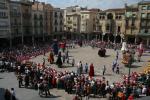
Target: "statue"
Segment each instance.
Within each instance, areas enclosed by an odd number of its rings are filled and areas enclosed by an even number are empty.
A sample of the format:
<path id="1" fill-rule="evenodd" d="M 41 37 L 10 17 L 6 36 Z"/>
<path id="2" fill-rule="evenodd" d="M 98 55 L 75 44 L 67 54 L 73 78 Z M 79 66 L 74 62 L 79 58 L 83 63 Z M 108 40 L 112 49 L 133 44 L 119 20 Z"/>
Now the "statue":
<path id="1" fill-rule="evenodd" d="M 106 49 L 105 48 L 101 48 L 98 52 L 98 55 L 101 57 L 105 57 L 106 55 Z"/>
<path id="2" fill-rule="evenodd" d="M 138 48 L 138 57 L 137 59 L 140 63 L 141 56 L 143 55 L 144 49 L 143 43 L 140 43 L 139 47 Z"/>
<path id="3" fill-rule="evenodd" d="M 126 42 L 124 42 L 123 41 L 121 50 L 122 52 L 122 63 L 126 66 L 128 66 L 132 64 L 134 58 L 132 57 L 134 57 L 133 54 L 134 53 L 135 54 L 132 50 L 132 52 L 128 50 Z"/>
<path id="4" fill-rule="evenodd" d="M 126 42 L 123 42 L 122 45 L 121 51 L 124 52 L 128 50 L 127 47 L 127 46 Z"/>

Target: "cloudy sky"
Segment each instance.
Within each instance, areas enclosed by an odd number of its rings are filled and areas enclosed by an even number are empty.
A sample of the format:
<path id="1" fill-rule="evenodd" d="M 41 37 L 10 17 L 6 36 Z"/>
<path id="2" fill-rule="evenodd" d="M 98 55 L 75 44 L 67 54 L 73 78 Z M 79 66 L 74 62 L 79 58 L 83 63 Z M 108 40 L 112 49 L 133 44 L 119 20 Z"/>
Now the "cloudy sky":
<path id="1" fill-rule="evenodd" d="M 140 1 L 143 1 L 141 0 L 39 0 L 37 1 L 47 2 L 51 4 L 55 7 L 57 7 L 64 8 L 69 6 L 78 5 L 83 7 L 87 6 L 89 8 L 98 8 L 102 9 L 115 8 L 124 7 L 125 2 L 128 4 L 132 4 L 136 3 Z M 150 0 L 146 0 L 148 1 Z"/>

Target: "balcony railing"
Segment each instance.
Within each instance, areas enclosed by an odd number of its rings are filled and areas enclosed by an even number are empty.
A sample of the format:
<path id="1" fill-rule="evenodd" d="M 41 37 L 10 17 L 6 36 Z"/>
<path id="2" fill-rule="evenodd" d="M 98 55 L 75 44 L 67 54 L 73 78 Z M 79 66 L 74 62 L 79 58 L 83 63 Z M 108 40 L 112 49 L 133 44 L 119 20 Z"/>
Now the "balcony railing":
<path id="1" fill-rule="evenodd" d="M 28 18 L 28 20 L 31 16 L 32 15 L 28 13 L 24 13 L 23 16 L 24 18 Z"/>

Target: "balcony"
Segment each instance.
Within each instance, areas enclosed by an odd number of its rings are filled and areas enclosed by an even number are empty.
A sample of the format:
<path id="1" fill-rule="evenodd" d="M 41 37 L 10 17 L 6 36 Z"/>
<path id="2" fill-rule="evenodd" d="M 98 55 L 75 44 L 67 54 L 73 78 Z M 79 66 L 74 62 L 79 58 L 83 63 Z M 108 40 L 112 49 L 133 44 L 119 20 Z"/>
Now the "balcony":
<path id="1" fill-rule="evenodd" d="M 24 13 L 23 15 L 23 19 L 24 18 L 28 19 L 31 18 L 31 14 L 27 13 Z"/>
<path id="2" fill-rule="evenodd" d="M 0 34 L 1 32 L 0 37 L 2 38 L 6 38 L 10 36 L 9 31 L 6 29 L 1 30 L 0 28 Z"/>
<path id="3" fill-rule="evenodd" d="M 8 19 L 8 16 L 0 16 L 1 19 Z"/>
<path id="4" fill-rule="evenodd" d="M 72 21 L 67 21 L 68 24 L 72 24 Z"/>
<path id="5" fill-rule="evenodd" d="M 8 7 L 4 5 L 1 5 L 0 3 L 0 9 L 8 9 Z"/>

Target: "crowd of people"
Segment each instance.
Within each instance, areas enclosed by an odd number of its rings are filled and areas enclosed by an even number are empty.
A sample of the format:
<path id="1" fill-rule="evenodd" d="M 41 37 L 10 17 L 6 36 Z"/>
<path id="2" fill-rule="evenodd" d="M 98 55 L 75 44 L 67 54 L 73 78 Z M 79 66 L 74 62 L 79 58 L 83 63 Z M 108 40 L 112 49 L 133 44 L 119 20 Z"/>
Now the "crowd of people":
<path id="1" fill-rule="evenodd" d="M 106 97 L 109 100 L 117 100 L 115 99 L 123 100 L 127 100 L 125 99 L 131 100 L 142 95 L 150 95 L 150 73 L 144 74 L 145 73 L 139 74 L 135 72 L 130 75 L 132 76 L 129 76 L 125 75 L 122 82 L 115 82 L 111 85 L 108 80 L 104 77 L 98 79 L 94 78 L 95 75 L 94 70 L 94 66 L 92 63 L 89 67 L 87 63 L 86 62 L 85 67 L 83 72 L 83 66 L 81 60 L 77 65 L 77 72 L 71 71 L 72 72 L 67 71 L 63 72 L 55 70 L 50 67 L 46 66 L 39 67 L 37 64 L 29 62 L 30 66 L 25 63 L 20 63 L 24 60 L 28 60 L 39 55 L 45 55 L 45 53 L 50 51 L 52 50 L 49 45 L 45 45 L 43 46 L 25 47 L 18 49 L 13 49 L 10 51 L 3 51 L 2 55 L 10 62 L 9 66 L 13 66 L 13 72 L 14 70 L 18 80 L 18 84 L 19 88 L 31 88 L 39 91 L 39 95 L 42 96 L 47 96 L 51 95 L 50 91 L 52 88 L 63 89 L 69 94 L 76 94 L 73 100 L 81 100 L 83 96 L 87 98 L 85 99 L 89 99 L 92 96 Z M 60 66 L 60 61 L 62 58 L 60 51 L 57 58 L 56 63 L 61 69 L 63 61 L 61 61 L 61 65 Z M 13 62 L 12 59 L 15 59 L 15 61 L 20 62 L 14 65 L 10 63 Z M 2 62 L 2 69 L 7 68 L 5 67 L 7 64 Z M 106 69 L 105 64 L 103 70 L 103 76 L 105 73 Z M 86 42 L 85 41 L 85 45 L 89 44 L 90 46 L 92 42 Z M 116 67 L 116 73 L 119 73 L 118 68 Z M 79 43 L 80 46 L 84 45 L 84 43 Z M 116 55 L 116 59 L 118 59 L 118 52 Z M 5 94 L 8 94 L 7 89 Z M 74 66 L 75 62 L 71 64 Z M 52 62 L 53 64 L 54 62 L 54 58 Z M 114 66 L 117 66 L 115 62 Z M 74 46 L 74 41 L 73 43 L 73 48 Z M 11 99 L 7 99 L 5 100 L 9 100 Z M 65 58 L 67 55 L 66 53 Z"/>
<path id="2" fill-rule="evenodd" d="M 4 100 L 17 100 L 16 95 L 14 88 L 12 88 L 9 90 L 10 89 L 5 89 L 1 88 L 1 91 L 4 91 Z M 1 99 L 2 99 L 2 98 L 1 97 Z"/>
<path id="3" fill-rule="evenodd" d="M 93 77 L 94 75 L 89 70 L 89 75 L 80 74 L 80 73 L 66 71 L 64 72 L 58 71 L 49 67 L 40 68 L 40 69 L 36 66 L 27 67 L 22 65 L 21 68 L 16 70 L 18 81 L 19 87 L 32 88 L 36 90 L 39 90 L 39 95 L 42 96 L 46 96 L 50 95 L 50 89 L 55 88 L 59 89 L 63 89 L 69 94 L 76 94 L 77 97 L 80 98 L 79 100 L 83 97 L 85 97 L 88 99 L 92 96 L 106 97 L 109 100 L 114 100 L 119 99 L 124 100 L 129 99 L 127 100 L 132 100 L 142 95 L 143 96 L 150 95 L 150 73 L 144 74 L 145 73 L 138 74 L 135 72 L 132 73 L 130 77 L 130 78 L 126 75 L 122 78 L 125 79 L 121 82 L 116 82 L 112 84 L 110 84 L 108 80 L 104 77 L 97 79 Z"/>

